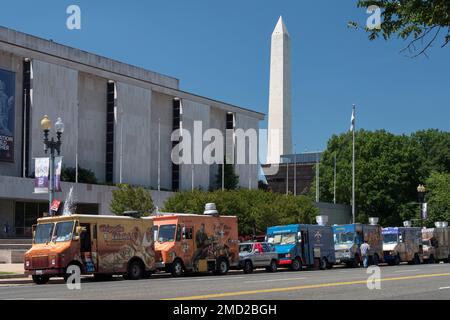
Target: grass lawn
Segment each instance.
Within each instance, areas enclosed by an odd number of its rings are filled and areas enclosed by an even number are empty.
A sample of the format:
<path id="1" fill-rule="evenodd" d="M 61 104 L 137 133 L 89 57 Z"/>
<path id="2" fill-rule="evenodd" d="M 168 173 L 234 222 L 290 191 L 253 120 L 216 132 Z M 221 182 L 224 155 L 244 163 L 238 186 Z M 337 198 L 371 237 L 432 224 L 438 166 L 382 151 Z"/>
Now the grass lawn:
<path id="1" fill-rule="evenodd" d="M 10 272 L 0 272 L 0 275 L 12 275 L 16 273 Z"/>

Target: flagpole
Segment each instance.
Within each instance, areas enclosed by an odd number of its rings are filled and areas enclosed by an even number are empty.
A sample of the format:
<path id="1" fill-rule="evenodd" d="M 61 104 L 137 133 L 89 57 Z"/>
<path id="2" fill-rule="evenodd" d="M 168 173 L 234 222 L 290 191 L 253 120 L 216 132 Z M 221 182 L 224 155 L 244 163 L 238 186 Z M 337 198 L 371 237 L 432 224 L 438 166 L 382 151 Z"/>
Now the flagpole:
<path id="1" fill-rule="evenodd" d="M 356 220 L 355 217 L 355 130 L 355 125 L 356 107 L 354 103 L 353 106 L 352 127 L 352 214 L 353 222 L 354 224 Z"/>
<path id="2" fill-rule="evenodd" d="M 297 166 L 297 160 L 296 145 L 294 145 L 294 196 L 298 195 L 297 194 L 297 176 L 296 172 Z"/>
<path id="3" fill-rule="evenodd" d="M 320 177 L 319 164 L 319 160 L 318 151 L 316 154 L 316 202 L 319 203 L 320 201 Z"/>
<path id="4" fill-rule="evenodd" d="M 334 154 L 334 187 L 333 194 L 334 194 L 333 201 L 335 205 L 336 203 L 336 177 L 337 173 L 336 166 L 336 151 Z"/>

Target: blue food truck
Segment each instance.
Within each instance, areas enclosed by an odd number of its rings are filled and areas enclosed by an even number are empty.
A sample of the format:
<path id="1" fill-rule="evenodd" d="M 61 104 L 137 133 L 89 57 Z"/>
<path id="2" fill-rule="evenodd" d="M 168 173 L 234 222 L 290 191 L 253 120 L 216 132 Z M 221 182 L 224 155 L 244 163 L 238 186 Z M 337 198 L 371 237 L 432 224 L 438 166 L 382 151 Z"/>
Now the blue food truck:
<path id="1" fill-rule="evenodd" d="M 333 226 L 334 237 L 336 256 L 336 263 L 343 263 L 347 266 L 355 267 L 360 266 L 362 259 L 360 249 L 361 244 L 367 241 L 370 246 L 369 255 L 369 263 L 376 265 L 383 261 L 383 243 L 381 226 L 374 224 L 365 225 L 367 224 L 354 223 L 356 224 L 337 225 Z"/>
<path id="2" fill-rule="evenodd" d="M 326 226 L 306 224 L 291 224 L 293 225 L 275 226 L 267 228 L 266 241 L 275 245 L 275 249 L 278 254 L 278 265 L 281 267 L 289 267 L 295 271 L 299 271 L 304 267 L 318 266 L 322 270 L 332 268 L 335 262 L 335 257 L 333 237 L 333 231 L 330 226 Z"/>

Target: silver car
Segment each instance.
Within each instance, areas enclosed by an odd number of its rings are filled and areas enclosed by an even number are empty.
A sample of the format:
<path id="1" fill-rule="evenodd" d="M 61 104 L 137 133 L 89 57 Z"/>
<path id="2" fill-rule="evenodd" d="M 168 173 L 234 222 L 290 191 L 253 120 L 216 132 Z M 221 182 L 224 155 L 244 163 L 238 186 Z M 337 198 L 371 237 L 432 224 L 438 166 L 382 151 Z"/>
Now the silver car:
<path id="1" fill-rule="evenodd" d="M 275 251 L 274 246 L 269 243 L 261 242 L 248 242 L 239 244 L 239 268 L 244 270 L 244 273 L 248 274 L 253 272 L 254 269 L 259 268 L 266 268 L 267 271 L 272 272 L 277 272 L 278 255 Z"/>

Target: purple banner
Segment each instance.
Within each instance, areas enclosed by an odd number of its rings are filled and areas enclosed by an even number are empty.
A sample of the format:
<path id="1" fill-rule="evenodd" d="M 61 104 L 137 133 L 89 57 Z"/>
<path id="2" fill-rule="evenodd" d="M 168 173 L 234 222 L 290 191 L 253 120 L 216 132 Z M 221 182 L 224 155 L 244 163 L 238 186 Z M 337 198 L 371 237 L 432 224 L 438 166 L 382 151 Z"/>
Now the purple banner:
<path id="1" fill-rule="evenodd" d="M 35 188 L 34 192 L 37 193 L 48 193 L 49 181 L 49 158 L 36 158 L 35 161 Z"/>

